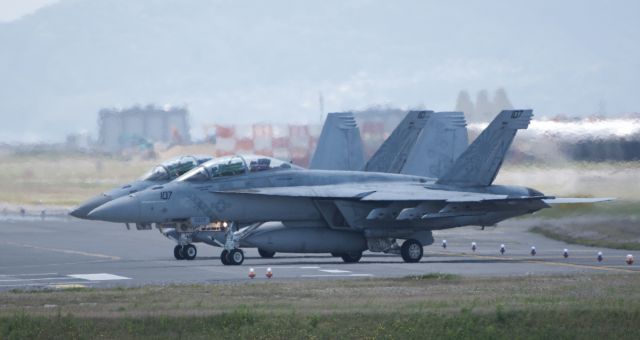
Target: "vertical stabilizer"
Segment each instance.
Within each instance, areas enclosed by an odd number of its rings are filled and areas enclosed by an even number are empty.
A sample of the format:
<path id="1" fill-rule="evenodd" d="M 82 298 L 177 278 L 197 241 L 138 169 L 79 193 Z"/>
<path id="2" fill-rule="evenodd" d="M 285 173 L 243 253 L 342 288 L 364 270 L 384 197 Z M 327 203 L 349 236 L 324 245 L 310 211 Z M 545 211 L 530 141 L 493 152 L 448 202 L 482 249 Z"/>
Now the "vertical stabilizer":
<path id="1" fill-rule="evenodd" d="M 329 170 L 358 170 L 362 169 L 364 162 L 364 156 L 363 145 L 359 129 L 352 112 L 342 112 L 340 113 L 329 113 L 326 119 L 314 154 L 310 164 L 310 169 Z"/>
<path id="2" fill-rule="evenodd" d="M 364 168 L 364 171 L 375 172 L 399 173 L 404 166 L 410 153 L 426 123 L 430 118 L 434 111 L 410 111 L 380 147 L 367 163 Z"/>
<path id="3" fill-rule="evenodd" d="M 499 114 L 454 163 L 450 170 L 435 183 L 439 184 L 465 186 L 487 186 L 492 184 L 501 166 L 505 156 L 515 136 L 517 130 L 527 128 L 533 115 L 531 110 L 504 110 Z"/>
<path id="4" fill-rule="evenodd" d="M 468 146 L 468 136 L 466 126 L 466 121 L 463 112 L 438 112 L 433 114 L 426 124 L 415 145 L 411 151 L 405 165 L 400 173 L 433 178 L 438 178 L 445 174 L 452 166 L 455 161 L 464 151 Z"/>

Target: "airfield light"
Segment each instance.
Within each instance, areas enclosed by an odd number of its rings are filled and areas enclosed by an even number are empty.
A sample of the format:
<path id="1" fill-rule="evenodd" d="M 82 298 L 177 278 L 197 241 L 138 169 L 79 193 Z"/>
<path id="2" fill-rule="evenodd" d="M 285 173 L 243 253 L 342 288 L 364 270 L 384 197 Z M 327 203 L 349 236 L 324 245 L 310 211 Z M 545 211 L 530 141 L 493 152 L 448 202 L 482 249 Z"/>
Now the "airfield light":
<path id="1" fill-rule="evenodd" d="M 634 261 L 633 255 L 632 254 L 628 254 L 626 257 L 626 261 L 625 261 L 628 265 L 632 265 Z"/>
<path id="2" fill-rule="evenodd" d="M 601 251 L 600 250 L 597 254 L 597 258 L 598 262 L 602 262 L 603 258 L 603 255 Z"/>
<path id="3" fill-rule="evenodd" d="M 273 274 L 271 267 L 268 267 L 266 271 L 266 274 L 265 274 L 268 279 L 272 278 Z"/>
<path id="4" fill-rule="evenodd" d="M 501 255 L 505 255 L 504 254 L 506 250 L 505 246 L 506 245 L 502 244 L 501 243 L 500 250 Z"/>
<path id="5" fill-rule="evenodd" d="M 476 242 L 472 242 L 471 247 L 472 251 L 473 251 L 475 252 L 477 248 Z"/>
<path id="6" fill-rule="evenodd" d="M 447 242 L 448 241 L 444 240 L 442 242 L 442 248 L 445 249 L 447 248 Z"/>
<path id="7" fill-rule="evenodd" d="M 563 252 L 563 256 L 564 258 L 568 258 L 569 254 L 568 251 L 569 250 L 565 248 Z"/>
<path id="8" fill-rule="evenodd" d="M 250 268 L 249 270 L 249 274 L 248 275 L 250 279 L 254 279 L 256 275 L 255 270 L 254 272 L 254 268 Z"/>
<path id="9" fill-rule="evenodd" d="M 531 256 L 535 256 L 537 252 L 536 253 L 536 248 L 537 247 L 533 246 L 531 248 Z"/>

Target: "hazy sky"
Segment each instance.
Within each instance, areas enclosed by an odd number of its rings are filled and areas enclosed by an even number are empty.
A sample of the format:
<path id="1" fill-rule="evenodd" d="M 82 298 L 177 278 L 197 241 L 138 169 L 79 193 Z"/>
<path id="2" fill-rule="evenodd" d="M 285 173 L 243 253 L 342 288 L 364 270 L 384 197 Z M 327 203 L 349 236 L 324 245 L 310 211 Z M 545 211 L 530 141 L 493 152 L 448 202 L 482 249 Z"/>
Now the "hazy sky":
<path id="1" fill-rule="evenodd" d="M 0 0 L 0 22 L 7 22 L 15 20 L 27 14 L 29 14 L 44 6 L 57 2 L 59 0 Z"/>
<path id="2" fill-rule="evenodd" d="M 188 104 L 195 136 L 200 133 L 202 124 L 267 122 L 319 122 L 318 93 L 323 92 L 326 111 L 360 109 L 375 105 L 453 110 L 459 90 L 468 90 L 474 100 L 478 90 L 504 87 L 515 107 L 532 108 L 537 116 L 564 114 L 579 116 L 603 112 L 612 115 L 640 112 L 639 80 L 640 74 L 640 1 L 516 0 L 454 1 L 401 0 L 395 1 L 352 0 L 292 1 L 160 0 L 116 0 L 0 1 L 0 21 L 20 17 L 49 2 L 53 4 L 9 23 L 0 23 L 0 141 L 62 140 L 67 133 L 86 130 L 96 135 L 98 109 L 105 107 L 125 107 L 137 104 Z"/>

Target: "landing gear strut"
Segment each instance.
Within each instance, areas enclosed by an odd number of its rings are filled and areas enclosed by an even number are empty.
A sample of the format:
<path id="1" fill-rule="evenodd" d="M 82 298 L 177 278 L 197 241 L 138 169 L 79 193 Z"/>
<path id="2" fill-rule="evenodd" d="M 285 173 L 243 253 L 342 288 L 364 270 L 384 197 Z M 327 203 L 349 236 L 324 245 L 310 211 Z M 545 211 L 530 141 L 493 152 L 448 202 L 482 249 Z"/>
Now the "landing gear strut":
<path id="1" fill-rule="evenodd" d="M 417 240 L 413 239 L 408 239 L 402 244 L 401 249 L 401 255 L 404 261 L 408 263 L 415 263 L 420 261 L 423 255 L 423 247 L 421 243 Z"/>

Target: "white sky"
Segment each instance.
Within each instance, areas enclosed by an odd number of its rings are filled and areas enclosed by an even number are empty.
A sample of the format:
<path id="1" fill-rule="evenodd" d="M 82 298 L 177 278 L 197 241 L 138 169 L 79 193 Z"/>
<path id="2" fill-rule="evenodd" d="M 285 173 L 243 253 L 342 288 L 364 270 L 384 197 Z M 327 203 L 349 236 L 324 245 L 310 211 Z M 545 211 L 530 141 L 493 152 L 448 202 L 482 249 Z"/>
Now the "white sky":
<path id="1" fill-rule="evenodd" d="M 32 13 L 38 9 L 44 6 L 57 2 L 59 0 L 0 0 L 0 22 L 9 22 L 18 19 L 23 16 Z"/>

